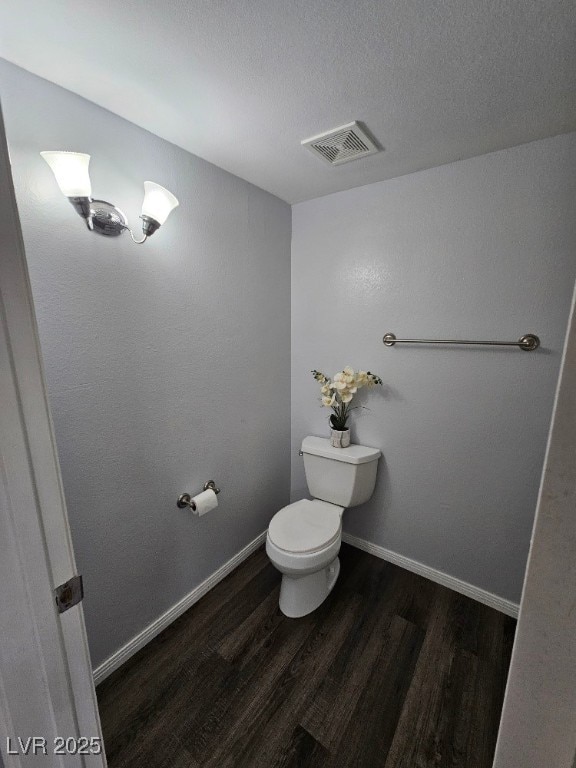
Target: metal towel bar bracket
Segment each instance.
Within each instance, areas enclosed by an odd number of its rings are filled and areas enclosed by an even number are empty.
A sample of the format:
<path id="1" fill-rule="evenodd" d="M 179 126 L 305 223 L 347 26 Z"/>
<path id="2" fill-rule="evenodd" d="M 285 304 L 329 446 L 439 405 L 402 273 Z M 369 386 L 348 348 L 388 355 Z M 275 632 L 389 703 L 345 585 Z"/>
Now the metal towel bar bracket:
<path id="1" fill-rule="evenodd" d="M 391 347 L 398 343 L 423 344 L 473 345 L 502 346 L 515 346 L 525 351 L 535 351 L 540 345 L 540 341 L 539 337 L 533 334 L 528 334 L 524 335 L 517 341 L 501 341 L 479 340 L 439 340 L 417 339 L 399 339 L 392 333 L 386 333 L 383 338 L 383 343 L 387 346 Z"/>

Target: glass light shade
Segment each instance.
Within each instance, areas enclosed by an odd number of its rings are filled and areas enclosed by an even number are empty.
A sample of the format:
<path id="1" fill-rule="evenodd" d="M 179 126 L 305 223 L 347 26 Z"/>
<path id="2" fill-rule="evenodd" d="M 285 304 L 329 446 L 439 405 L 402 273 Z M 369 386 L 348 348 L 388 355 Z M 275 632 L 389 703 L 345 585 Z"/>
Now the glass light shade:
<path id="1" fill-rule="evenodd" d="M 42 151 L 41 155 L 51 168 L 58 184 L 64 195 L 68 197 L 91 197 L 91 185 L 88 168 L 90 159 L 90 154 L 61 151 Z"/>
<path id="2" fill-rule="evenodd" d="M 142 209 L 142 216 L 146 216 L 157 221 L 160 226 L 164 223 L 173 209 L 179 205 L 178 199 L 170 192 L 160 185 L 150 181 L 144 181 L 145 194 Z"/>

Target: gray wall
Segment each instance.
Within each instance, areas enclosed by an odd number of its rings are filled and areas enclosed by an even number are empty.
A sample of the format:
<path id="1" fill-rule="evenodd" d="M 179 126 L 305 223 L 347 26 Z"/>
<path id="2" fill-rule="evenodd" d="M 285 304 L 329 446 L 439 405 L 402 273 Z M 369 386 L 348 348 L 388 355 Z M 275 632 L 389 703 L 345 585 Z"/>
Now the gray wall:
<path id="1" fill-rule="evenodd" d="M 352 440 L 383 449 L 376 491 L 370 503 L 345 513 L 345 531 L 510 600 L 519 600 L 576 265 L 576 134 L 568 134 L 299 204 L 293 207 L 292 269 L 292 499 L 308 495 L 298 445 L 305 434 L 328 435 L 327 410 L 319 407 L 318 389 L 309 372 L 315 367 L 331 375 L 346 364 L 380 373 L 386 386 L 361 401 L 371 409 L 354 414 Z M 388 331 L 404 337 L 514 339 L 527 332 L 540 334 L 543 347 L 537 354 L 503 348 L 383 347 L 382 336 Z"/>
<path id="2" fill-rule="evenodd" d="M 280 200 L 63 89 L 0 61 L 0 89 L 46 370 L 48 386 L 77 561 L 86 583 L 85 611 L 93 663 L 97 665 L 206 578 L 267 527 L 270 517 L 288 501 L 290 430 L 290 207 Z M 116 241 L 90 234 L 56 186 L 50 170 L 38 154 L 41 149 L 65 149 L 90 152 L 93 193 L 120 206 L 137 229 L 145 179 L 155 180 L 173 191 L 181 202 L 163 228 L 142 246 L 134 245 L 126 234 Z M 196 492 L 211 477 L 222 487 L 219 509 L 200 519 L 176 508 L 176 497 L 185 490 Z"/>

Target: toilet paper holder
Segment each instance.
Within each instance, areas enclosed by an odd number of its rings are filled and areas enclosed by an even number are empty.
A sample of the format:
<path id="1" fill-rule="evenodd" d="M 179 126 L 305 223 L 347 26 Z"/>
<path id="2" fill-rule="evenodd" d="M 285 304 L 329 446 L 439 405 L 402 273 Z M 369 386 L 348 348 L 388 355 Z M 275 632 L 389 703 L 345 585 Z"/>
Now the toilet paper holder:
<path id="1" fill-rule="evenodd" d="M 193 512 L 196 511 L 196 505 L 192 499 L 191 495 L 188 493 L 182 493 L 178 498 L 177 503 L 177 507 L 182 509 L 187 507 L 191 509 Z M 203 489 L 204 491 L 208 490 L 212 490 L 216 494 L 220 494 L 220 489 L 216 485 L 215 481 L 210 480 L 204 484 Z"/>

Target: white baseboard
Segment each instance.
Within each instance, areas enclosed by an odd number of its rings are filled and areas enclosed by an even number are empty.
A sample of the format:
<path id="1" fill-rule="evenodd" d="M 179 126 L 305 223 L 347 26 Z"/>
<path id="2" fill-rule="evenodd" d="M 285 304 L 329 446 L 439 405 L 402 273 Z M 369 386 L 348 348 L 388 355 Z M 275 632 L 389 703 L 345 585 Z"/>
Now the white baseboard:
<path id="1" fill-rule="evenodd" d="M 341 537 L 343 541 L 355 547 L 424 577 L 434 582 L 442 585 L 467 596 L 512 617 L 517 618 L 519 610 L 519 605 L 433 568 L 362 539 L 344 532 Z"/>
<path id="2" fill-rule="evenodd" d="M 101 682 L 199 600 L 256 550 L 267 539 L 265 530 L 251 542 L 177 603 L 93 670 L 95 686 Z M 519 605 L 454 577 L 377 545 L 344 532 L 341 537 L 343 541 L 353 546 L 399 566 L 474 599 L 514 618 L 518 616 Z"/>
<path id="3" fill-rule="evenodd" d="M 266 540 L 266 529 L 245 547 L 178 602 L 92 671 L 95 685 L 101 682 L 183 613 L 193 605 L 230 573 Z"/>

